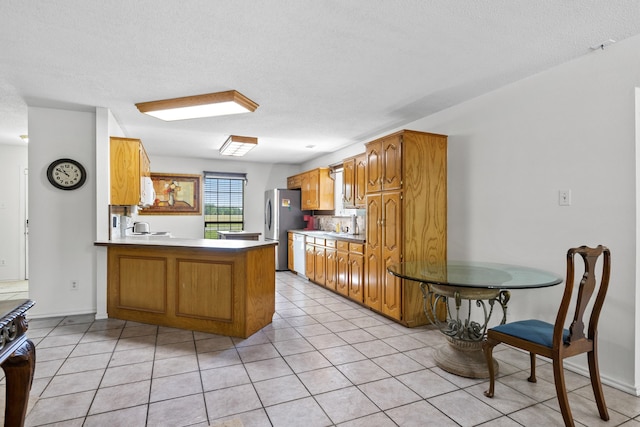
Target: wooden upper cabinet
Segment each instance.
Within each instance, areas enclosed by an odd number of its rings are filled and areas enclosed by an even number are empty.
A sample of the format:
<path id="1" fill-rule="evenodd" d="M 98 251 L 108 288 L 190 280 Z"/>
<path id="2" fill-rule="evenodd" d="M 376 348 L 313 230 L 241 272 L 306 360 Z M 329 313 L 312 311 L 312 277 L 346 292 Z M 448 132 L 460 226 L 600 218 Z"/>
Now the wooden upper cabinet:
<path id="1" fill-rule="evenodd" d="M 343 204 L 344 208 L 353 208 L 355 205 L 354 193 L 355 191 L 355 167 L 356 161 L 355 157 L 354 157 L 343 160 L 343 183 L 342 188 L 343 200 Z"/>
<path id="2" fill-rule="evenodd" d="M 364 153 L 360 155 L 343 160 L 343 200 L 345 208 L 364 208 L 366 205 L 366 155 Z"/>
<path id="3" fill-rule="evenodd" d="M 382 191 L 402 189 L 402 134 L 395 134 L 387 137 L 376 140 L 366 144 L 366 193 L 372 193 Z"/>
<path id="4" fill-rule="evenodd" d="M 139 205 L 141 202 L 141 177 L 150 177 L 150 164 L 149 159 L 141 141 L 138 139 L 115 137 L 110 137 L 110 180 L 111 184 L 110 205 Z"/>
<path id="5" fill-rule="evenodd" d="M 374 193 L 382 190 L 382 175 L 383 177 L 382 162 L 381 141 L 377 140 L 370 143 L 366 144 L 366 154 L 365 152 L 366 160 L 366 193 Z"/>
<path id="6" fill-rule="evenodd" d="M 384 191 L 393 190 L 397 190 L 402 188 L 402 135 L 395 135 L 383 139 L 382 149 L 383 155 L 383 167 L 384 173 L 382 186 Z"/>
<path id="7" fill-rule="evenodd" d="M 334 210 L 334 181 L 329 174 L 329 168 L 318 168 L 304 173 L 301 177 L 301 210 Z"/>
<path id="8" fill-rule="evenodd" d="M 367 163 L 366 159 L 366 155 L 363 153 L 355 158 L 355 168 L 354 172 L 355 176 L 354 191 L 354 200 L 356 208 L 366 208 L 366 167 Z"/>
<path id="9" fill-rule="evenodd" d="M 302 174 L 296 174 L 298 175 L 291 176 L 287 178 L 287 189 L 301 189 L 302 187 Z"/>

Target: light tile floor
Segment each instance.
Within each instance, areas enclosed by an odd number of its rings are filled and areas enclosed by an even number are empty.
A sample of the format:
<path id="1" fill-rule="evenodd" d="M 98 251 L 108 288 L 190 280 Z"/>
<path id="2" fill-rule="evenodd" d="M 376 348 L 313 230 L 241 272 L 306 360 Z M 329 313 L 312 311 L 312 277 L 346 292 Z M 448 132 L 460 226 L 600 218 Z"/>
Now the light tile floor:
<path id="1" fill-rule="evenodd" d="M 35 403 L 27 418 L 27 426 L 198 426 L 219 425 L 270 426 L 443 426 L 563 426 L 557 403 L 550 364 L 540 360 L 537 384 L 527 383 L 528 355 L 501 345 L 494 353 L 502 366 L 495 399 L 487 399 L 483 394 L 488 382 L 454 376 L 436 367 L 431 356 L 435 346 L 444 342 L 439 332 L 429 327 L 408 329 L 288 272 L 278 272 L 277 277 L 276 312 L 273 322 L 247 340 L 110 319 L 95 322 L 92 315 L 30 320 L 29 336 L 37 345 L 37 363 L 31 398 Z M 604 386 L 611 419 L 608 423 L 599 420 L 588 378 L 567 372 L 567 384 L 576 425 L 640 427 L 640 398 Z"/>
<path id="2" fill-rule="evenodd" d="M 28 298 L 28 280 L 21 280 L 19 281 L 4 281 L 0 282 L 0 301 L 9 300 L 20 299 L 24 299 Z"/>

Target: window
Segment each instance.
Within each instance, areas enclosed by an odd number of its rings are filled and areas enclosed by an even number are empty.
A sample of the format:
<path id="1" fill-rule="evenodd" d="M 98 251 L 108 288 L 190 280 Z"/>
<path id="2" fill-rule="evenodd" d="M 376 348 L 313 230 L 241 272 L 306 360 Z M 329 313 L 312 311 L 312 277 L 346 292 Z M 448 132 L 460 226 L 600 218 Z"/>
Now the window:
<path id="1" fill-rule="evenodd" d="M 346 217 L 357 214 L 357 209 L 348 209 L 344 207 L 343 190 L 343 182 L 344 170 L 341 166 L 333 169 L 334 177 L 334 216 L 339 217 Z"/>
<path id="2" fill-rule="evenodd" d="M 246 174 L 242 173 L 226 173 L 208 172 L 204 171 L 204 237 L 211 239 L 220 239 L 218 231 L 242 231 L 244 227 L 244 190 L 246 179 Z"/>

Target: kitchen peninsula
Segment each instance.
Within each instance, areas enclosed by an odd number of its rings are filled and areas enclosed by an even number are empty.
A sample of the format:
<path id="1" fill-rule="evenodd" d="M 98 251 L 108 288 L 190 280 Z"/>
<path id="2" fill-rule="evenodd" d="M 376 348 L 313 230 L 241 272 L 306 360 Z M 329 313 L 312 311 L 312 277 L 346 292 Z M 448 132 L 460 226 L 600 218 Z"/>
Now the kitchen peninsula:
<path id="1" fill-rule="evenodd" d="M 258 241 L 164 238 L 138 236 L 95 242 L 96 246 L 106 246 L 108 255 L 107 292 L 108 317 L 245 338 L 271 323 L 275 308 L 275 243 Z"/>

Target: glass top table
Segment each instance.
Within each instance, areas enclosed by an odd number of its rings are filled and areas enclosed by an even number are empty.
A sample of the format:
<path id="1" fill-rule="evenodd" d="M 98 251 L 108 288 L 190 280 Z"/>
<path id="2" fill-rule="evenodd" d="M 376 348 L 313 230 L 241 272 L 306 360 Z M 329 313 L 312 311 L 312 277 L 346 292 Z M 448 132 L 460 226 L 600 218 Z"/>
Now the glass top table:
<path id="1" fill-rule="evenodd" d="M 391 274 L 405 279 L 439 285 L 458 287 L 489 289 L 510 289 L 539 288 L 557 285 L 563 281 L 562 277 L 549 272 L 523 266 L 483 262 L 461 261 L 450 261 L 438 263 L 432 263 L 425 261 L 414 261 L 401 263 L 389 266 L 388 270 Z"/>
<path id="2" fill-rule="evenodd" d="M 448 372 L 471 378 L 488 378 L 488 370 L 481 348 L 487 329 L 495 307 L 500 307 L 502 312 L 501 324 L 506 322 L 507 304 L 510 299 L 510 290 L 540 288 L 554 286 L 563 282 L 563 278 L 553 273 L 524 266 L 483 262 L 461 261 L 430 262 L 426 261 L 411 261 L 387 266 L 388 273 L 407 280 L 402 286 L 419 286 L 423 296 L 423 306 L 425 314 L 431 323 L 437 326 L 449 343 L 439 347 L 433 354 L 436 365 Z M 497 373 L 497 362 L 493 362 Z"/>

